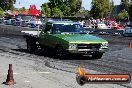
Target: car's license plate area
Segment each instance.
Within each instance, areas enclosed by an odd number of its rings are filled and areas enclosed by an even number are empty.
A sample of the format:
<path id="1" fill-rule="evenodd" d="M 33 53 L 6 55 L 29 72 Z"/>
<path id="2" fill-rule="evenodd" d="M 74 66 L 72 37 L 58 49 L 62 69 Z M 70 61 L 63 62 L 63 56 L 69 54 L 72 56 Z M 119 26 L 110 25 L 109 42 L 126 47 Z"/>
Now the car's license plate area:
<path id="1" fill-rule="evenodd" d="M 101 46 L 101 44 L 78 44 L 78 46 L 77 47 L 79 52 L 86 51 L 99 51 L 99 49 Z"/>

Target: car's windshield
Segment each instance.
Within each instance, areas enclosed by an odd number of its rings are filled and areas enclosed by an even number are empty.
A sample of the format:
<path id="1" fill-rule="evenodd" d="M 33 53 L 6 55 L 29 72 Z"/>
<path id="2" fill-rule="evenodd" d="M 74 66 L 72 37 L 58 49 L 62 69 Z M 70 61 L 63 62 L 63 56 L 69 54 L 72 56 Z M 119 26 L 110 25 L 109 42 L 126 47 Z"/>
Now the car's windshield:
<path id="1" fill-rule="evenodd" d="M 53 27 L 53 33 L 62 33 L 66 32 L 71 33 L 84 33 L 85 31 L 83 27 L 79 24 L 54 24 Z"/>

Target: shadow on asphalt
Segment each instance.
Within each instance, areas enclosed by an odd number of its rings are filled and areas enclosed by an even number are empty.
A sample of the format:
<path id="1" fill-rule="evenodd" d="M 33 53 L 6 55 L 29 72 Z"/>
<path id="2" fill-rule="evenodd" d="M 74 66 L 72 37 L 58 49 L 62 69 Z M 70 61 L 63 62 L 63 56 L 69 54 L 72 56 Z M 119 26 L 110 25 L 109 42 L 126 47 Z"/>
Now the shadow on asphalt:
<path id="1" fill-rule="evenodd" d="M 98 60 L 96 59 L 95 59 L 87 55 L 84 56 L 76 54 L 68 54 L 63 56 L 65 57 L 58 57 L 54 54 L 55 53 L 47 50 L 37 50 L 33 53 L 28 52 L 28 50 L 26 49 L 11 49 L 14 51 L 23 52 L 24 53 L 31 54 L 35 54 L 35 55 L 47 57 L 61 60 Z"/>

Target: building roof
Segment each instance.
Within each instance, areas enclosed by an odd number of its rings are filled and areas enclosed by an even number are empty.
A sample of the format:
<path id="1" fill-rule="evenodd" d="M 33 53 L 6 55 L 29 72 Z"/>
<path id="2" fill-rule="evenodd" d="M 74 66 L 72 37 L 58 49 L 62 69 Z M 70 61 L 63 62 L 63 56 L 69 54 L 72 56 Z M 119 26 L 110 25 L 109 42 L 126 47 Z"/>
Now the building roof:
<path id="1" fill-rule="evenodd" d="M 30 8 L 24 11 L 14 11 L 9 15 L 16 15 L 21 14 L 26 15 L 30 14 L 28 15 L 39 16 L 40 15 L 40 11 L 38 9 L 37 11 L 36 5 L 30 5 Z"/>
<path id="2" fill-rule="evenodd" d="M 20 14 L 27 15 L 29 14 L 29 10 L 24 10 L 26 11 L 20 11 L 22 12 L 16 11 L 11 12 L 10 16 L 11 15 L 16 15 Z"/>

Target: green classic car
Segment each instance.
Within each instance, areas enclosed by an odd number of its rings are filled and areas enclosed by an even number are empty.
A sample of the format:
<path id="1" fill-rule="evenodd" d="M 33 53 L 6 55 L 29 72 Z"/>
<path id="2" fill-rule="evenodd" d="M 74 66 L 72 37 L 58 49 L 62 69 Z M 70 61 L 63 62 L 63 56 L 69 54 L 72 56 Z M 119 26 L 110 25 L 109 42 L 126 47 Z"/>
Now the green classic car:
<path id="1" fill-rule="evenodd" d="M 105 40 L 101 38 L 91 35 L 89 35 L 79 23 L 70 21 L 51 21 L 46 23 L 44 28 L 42 30 L 39 36 L 39 40 L 38 40 L 41 47 L 42 48 L 47 47 L 51 49 L 54 49 L 57 56 L 61 57 L 69 53 L 76 54 L 80 54 L 85 55 L 83 54 L 92 55 L 93 58 L 97 58 L 97 59 L 102 57 L 103 53 L 108 49 L 108 42 Z"/>

